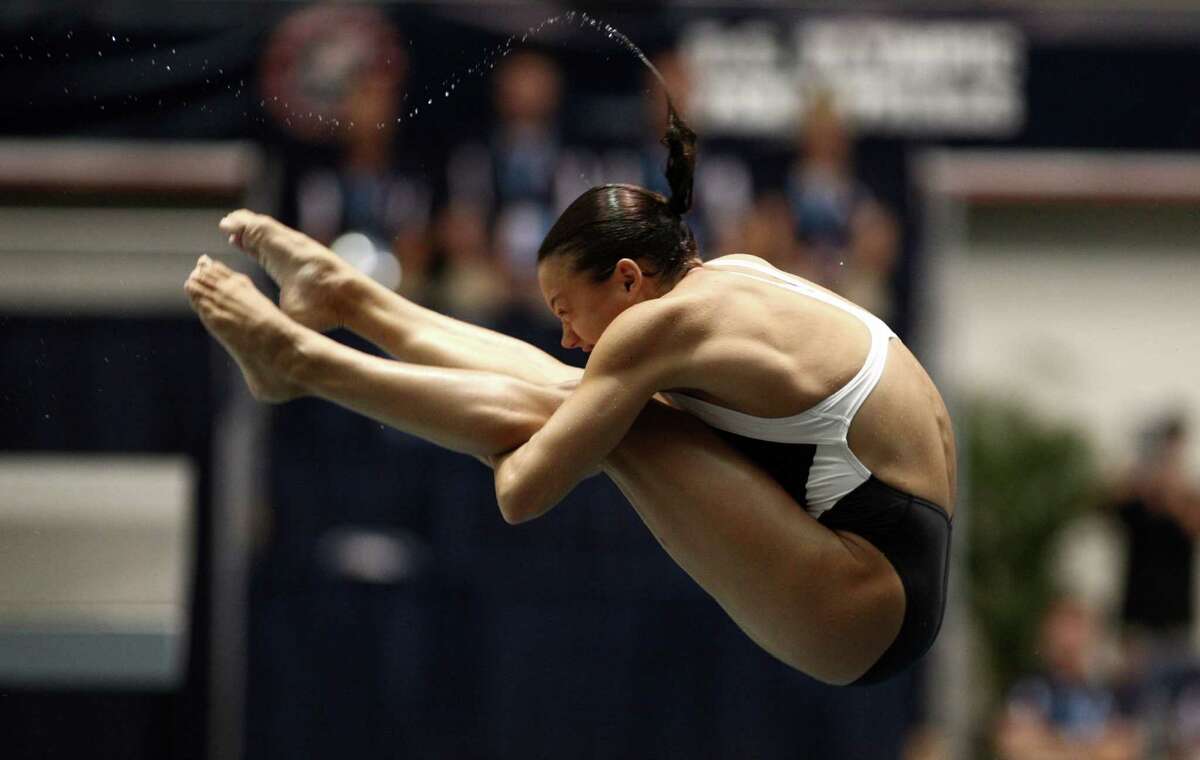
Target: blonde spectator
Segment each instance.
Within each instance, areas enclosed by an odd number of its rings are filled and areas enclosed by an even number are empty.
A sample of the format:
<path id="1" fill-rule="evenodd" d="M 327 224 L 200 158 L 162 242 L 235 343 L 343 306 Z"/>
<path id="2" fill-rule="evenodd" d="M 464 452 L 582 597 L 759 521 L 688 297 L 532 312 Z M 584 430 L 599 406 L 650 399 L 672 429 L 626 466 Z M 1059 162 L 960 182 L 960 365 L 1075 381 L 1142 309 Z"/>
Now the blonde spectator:
<path id="1" fill-rule="evenodd" d="M 805 264 L 801 268 L 813 273 L 810 277 L 885 318 L 892 313 L 890 278 L 898 255 L 899 231 L 894 217 L 854 175 L 852 136 L 828 93 L 815 97 L 806 113 L 798 138 L 798 152 L 786 182 L 786 192 Z"/>

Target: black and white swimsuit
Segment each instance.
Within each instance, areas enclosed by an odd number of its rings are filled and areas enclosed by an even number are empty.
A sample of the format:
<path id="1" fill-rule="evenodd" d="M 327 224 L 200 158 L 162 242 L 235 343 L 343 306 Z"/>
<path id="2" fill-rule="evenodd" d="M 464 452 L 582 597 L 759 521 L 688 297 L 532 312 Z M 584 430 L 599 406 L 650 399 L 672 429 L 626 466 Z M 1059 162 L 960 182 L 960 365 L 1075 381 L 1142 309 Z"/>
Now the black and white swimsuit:
<path id="1" fill-rule="evenodd" d="M 951 520 L 942 507 L 880 482 L 850 449 L 846 438 L 853 419 L 882 376 L 891 339 L 898 337 L 884 322 L 861 307 L 760 262 L 724 258 L 704 264 L 708 267 L 761 281 L 839 308 L 861 320 L 871 333 L 871 343 L 864 365 L 846 385 L 804 412 L 781 418 L 757 417 L 709 403 L 678 392 L 663 392 L 671 404 L 717 429 L 727 441 L 774 477 L 811 515 L 827 527 L 854 532 L 873 543 L 893 565 L 906 591 L 906 608 L 900 634 L 880 659 L 856 684 L 881 681 L 907 667 L 926 652 L 939 631 L 945 605 Z"/>
<path id="2" fill-rule="evenodd" d="M 679 393 L 663 393 L 677 407 L 694 415 L 712 427 L 752 439 L 778 443 L 810 445 L 814 448 L 805 479 L 803 504 L 810 515 L 817 519 L 846 495 L 870 478 L 871 473 L 848 447 L 847 436 L 852 420 L 881 377 L 887 357 L 889 341 L 897 336 L 883 321 L 860 307 L 768 266 L 747 260 L 719 259 L 704 266 L 730 272 L 785 288 L 839 308 L 859 318 L 871 332 L 871 344 L 864 365 L 846 385 L 816 405 L 798 414 L 780 418 L 761 418 L 728 409 Z"/>

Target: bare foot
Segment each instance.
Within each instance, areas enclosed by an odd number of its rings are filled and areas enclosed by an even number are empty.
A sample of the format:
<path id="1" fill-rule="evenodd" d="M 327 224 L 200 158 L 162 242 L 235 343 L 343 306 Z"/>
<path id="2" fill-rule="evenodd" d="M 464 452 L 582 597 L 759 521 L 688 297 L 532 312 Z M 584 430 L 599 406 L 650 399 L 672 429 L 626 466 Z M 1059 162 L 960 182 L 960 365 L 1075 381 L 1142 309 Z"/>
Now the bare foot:
<path id="1" fill-rule="evenodd" d="M 285 314 L 307 327 L 322 332 L 344 325 L 345 321 L 338 296 L 340 288 L 355 276 L 355 271 L 332 251 L 303 234 L 286 226 L 269 216 L 242 209 L 228 214 L 219 223 L 219 228 L 228 235 L 230 244 L 245 251 L 260 264 L 280 287 L 280 307 Z"/>
<path id="2" fill-rule="evenodd" d="M 302 395 L 302 388 L 286 376 L 290 350 L 294 345 L 292 334 L 298 329 L 268 298 L 258 291 L 249 278 L 203 255 L 187 280 L 185 288 L 192 306 L 209 332 L 224 346 L 240 367 L 253 396 L 258 400 L 270 403 L 280 403 Z"/>

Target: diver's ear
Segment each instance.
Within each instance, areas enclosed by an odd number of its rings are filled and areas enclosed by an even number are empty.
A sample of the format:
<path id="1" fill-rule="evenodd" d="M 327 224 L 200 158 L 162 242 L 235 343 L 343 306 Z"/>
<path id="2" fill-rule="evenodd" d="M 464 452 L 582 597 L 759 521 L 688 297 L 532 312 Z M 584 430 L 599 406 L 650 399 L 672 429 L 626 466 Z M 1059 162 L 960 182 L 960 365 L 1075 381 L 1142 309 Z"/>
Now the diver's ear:
<path id="1" fill-rule="evenodd" d="M 639 284 L 643 275 L 640 268 L 636 262 L 628 258 L 621 258 L 617 264 L 615 270 L 621 284 L 627 293 Z"/>

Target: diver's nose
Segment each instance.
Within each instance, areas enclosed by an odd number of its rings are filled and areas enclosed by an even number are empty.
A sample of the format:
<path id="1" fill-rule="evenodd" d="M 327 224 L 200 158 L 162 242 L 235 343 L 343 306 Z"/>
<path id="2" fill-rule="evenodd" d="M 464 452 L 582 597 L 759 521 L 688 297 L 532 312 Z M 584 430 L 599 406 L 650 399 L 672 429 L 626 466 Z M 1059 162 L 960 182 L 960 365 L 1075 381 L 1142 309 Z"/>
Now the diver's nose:
<path id="1" fill-rule="evenodd" d="M 569 326 L 564 323 L 563 328 L 563 334 L 561 344 L 564 348 L 570 349 L 576 347 L 580 342 L 579 336 L 574 333 Z"/>

